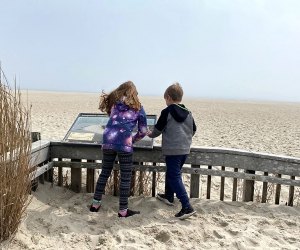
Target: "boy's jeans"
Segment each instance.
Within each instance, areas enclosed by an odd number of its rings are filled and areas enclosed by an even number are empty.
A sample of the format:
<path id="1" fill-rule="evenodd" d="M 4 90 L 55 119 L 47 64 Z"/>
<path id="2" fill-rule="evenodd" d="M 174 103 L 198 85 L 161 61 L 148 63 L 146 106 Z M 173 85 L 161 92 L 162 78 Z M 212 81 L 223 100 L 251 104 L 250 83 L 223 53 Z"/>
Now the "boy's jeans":
<path id="1" fill-rule="evenodd" d="M 165 156 L 166 164 L 167 167 L 165 185 L 165 193 L 166 197 L 169 201 L 173 202 L 174 198 L 174 194 L 175 192 L 176 196 L 180 201 L 182 205 L 182 208 L 190 207 L 189 199 L 182 180 L 181 169 L 187 157 L 187 155 L 168 155 L 170 156 Z"/>

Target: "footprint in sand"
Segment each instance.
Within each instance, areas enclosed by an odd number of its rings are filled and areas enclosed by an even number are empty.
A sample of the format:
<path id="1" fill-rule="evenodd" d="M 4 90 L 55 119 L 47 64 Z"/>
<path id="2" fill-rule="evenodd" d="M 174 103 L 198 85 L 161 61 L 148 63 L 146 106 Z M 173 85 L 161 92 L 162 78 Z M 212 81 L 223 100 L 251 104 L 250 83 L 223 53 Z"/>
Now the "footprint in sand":
<path id="1" fill-rule="evenodd" d="M 171 237 L 169 232 L 167 231 L 160 231 L 155 237 L 155 239 L 159 241 L 164 243 L 168 241 Z"/>
<path id="2" fill-rule="evenodd" d="M 225 238 L 225 237 L 217 232 L 218 231 L 213 230 L 213 232 L 214 236 L 218 238 L 218 239 L 222 239 Z"/>

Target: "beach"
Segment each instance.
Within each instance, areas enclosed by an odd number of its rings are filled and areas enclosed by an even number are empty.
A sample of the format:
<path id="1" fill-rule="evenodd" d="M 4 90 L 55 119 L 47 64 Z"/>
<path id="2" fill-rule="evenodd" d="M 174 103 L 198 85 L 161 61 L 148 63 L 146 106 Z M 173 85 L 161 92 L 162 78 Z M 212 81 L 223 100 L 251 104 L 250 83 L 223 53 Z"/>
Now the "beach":
<path id="1" fill-rule="evenodd" d="M 183 221 L 176 219 L 173 215 L 180 210 L 180 204 L 177 199 L 175 207 L 169 207 L 153 198 L 144 196 L 130 197 L 129 206 L 141 211 L 141 215 L 123 219 L 117 218 L 118 197 L 106 195 L 103 200 L 103 206 L 98 213 L 90 213 L 88 207 L 94 194 L 84 193 L 75 193 L 65 188 L 48 183 L 39 185 L 37 191 L 29 195 L 32 199 L 16 236 L 9 246 L 3 244 L 3 249 L 168 249 L 300 249 L 300 206 L 289 207 L 282 203 L 278 205 L 247 202 L 218 201 L 218 185 L 212 185 L 212 193 L 215 193 L 210 200 L 205 199 L 204 190 L 199 199 L 191 199 L 191 203 L 197 212 L 195 216 Z M 249 101 L 190 98 L 184 98 L 183 102 L 193 114 L 197 127 L 192 146 L 232 148 L 300 158 L 300 103 Z M 22 98 L 25 105 L 31 107 L 32 131 L 40 132 L 43 140 L 62 140 L 79 113 L 98 113 L 99 94 L 91 93 L 50 92 L 36 91 L 22 91 Z M 147 114 L 159 115 L 165 104 L 163 97 L 153 96 L 139 97 Z M 160 145 L 161 138 L 156 138 L 154 143 Z M 295 188 L 295 194 L 300 196 L 299 188 Z"/>
<path id="2" fill-rule="evenodd" d="M 219 100 L 188 98 L 184 98 L 183 102 L 186 106 L 193 114 L 198 128 L 193 140 L 193 146 L 219 147 L 243 149 L 251 151 L 300 157 L 300 149 L 299 145 L 300 137 L 300 103 L 270 102 L 226 100 Z M 91 93 L 45 92 L 38 91 L 23 92 L 23 100 L 27 103 L 32 105 L 32 131 L 36 131 L 41 132 L 42 139 L 55 140 L 59 140 L 63 139 L 79 113 L 99 113 L 98 106 L 99 98 L 99 94 Z M 157 96 L 153 97 L 140 97 L 143 106 L 147 114 L 153 114 L 159 116 L 161 110 L 166 107 L 165 102 L 162 96 Z M 160 137 L 155 142 L 160 144 Z"/>

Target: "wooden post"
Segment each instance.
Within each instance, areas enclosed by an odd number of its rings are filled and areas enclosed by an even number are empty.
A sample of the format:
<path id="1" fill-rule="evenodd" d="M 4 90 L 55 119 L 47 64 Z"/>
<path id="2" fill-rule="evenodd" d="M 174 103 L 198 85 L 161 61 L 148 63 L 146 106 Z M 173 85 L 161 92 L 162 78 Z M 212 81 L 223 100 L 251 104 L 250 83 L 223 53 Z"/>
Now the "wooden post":
<path id="1" fill-rule="evenodd" d="M 53 177 L 54 171 L 53 173 L 53 168 L 49 169 L 45 174 L 46 174 L 46 181 L 53 183 Z"/>
<path id="2" fill-rule="evenodd" d="M 37 190 L 38 186 L 38 179 L 36 178 L 32 180 L 31 183 L 31 191 L 35 191 L 34 192 Z"/>
<path id="3" fill-rule="evenodd" d="M 232 197 L 232 201 L 236 201 L 237 199 L 237 178 L 233 178 L 233 186 Z M 238 168 L 234 168 L 234 172 L 238 172 Z"/>
<path id="4" fill-rule="evenodd" d="M 263 182 L 262 197 L 262 201 L 260 202 L 265 203 L 266 203 L 267 199 L 267 192 L 268 186 L 268 182 Z M 264 172 L 264 176 L 268 176 L 268 172 Z"/>
<path id="5" fill-rule="evenodd" d="M 136 178 L 136 171 L 132 171 L 131 184 L 130 192 L 130 196 L 134 196 L 135 192 Z M 139 163 L 137 162 L 133 162 L 133 165 L 139 165 Z"/>
<path id="6" fill-rule="evenodd" d="M 275 199 L 275 204 L 279 204 L 280 200 L 281 185 L 282 184 L 276 184 Z M 277 177 L 280 178 L 281 178 L 281 174 L 277 174 Z"/>
<path id="7" fill-rule="evenodd" d="M 58 167 L 58 186 L 63 186 L 63 168 L 62 167 Z M 62 161 L 62 158 L 59 158 L 58 161 Z"/>
<path id="8" fill-rule="evenodd" d="M 223 201 L 224 199 L 224 189 L 225 181 L 225 177 L 221 177 L 221 181 L 220 194 L 220 200 Z M 222 166 L 221 169 L 223 171 L 225 171 L 225 166 Z"/>
<path id="9" fill-rule="evenodd" d="M 45 176 L 46 175 L 42 174 L 37 178 L 39 178 L 39 182 L 42 184 L 44 184 L 45 178 Z"/>
<path id="10" fill-rule="evenodd" d="M 254 193 L 254 180 L 244 180 L 243 193 L 243 200 L 244 202 L 253 201 Z M 251 170 L 245 170 L 245 173 L 255 174 L 255 171 Z"/>
<path id="11" fill-rule="evenodd" d="M 207 191 L 206 198 L 209 199 L 210 199 L 211 189 L 211 175 L 208 175 L 207 178 Z M 212 169 L 212 166 L 208 166 L 208 169 Z"/>
<path id="12" fill-rule="evenodd" d="M 143 184 L 144 180 L 144 171 L 140 171 L 139 180 L 139 195 L 143 194 L 144 192 L 144 182 Z M 143 165 L 143 162 L 141 162 L 140 165 Z"/>
<path id="13" fill-rule="evenodd" d="M 190 193 L 190 198 L 199 198 L 200 181 L 200 175 L 198 174 L 191 174 L 191 178 Z M 191 165 L 192 168 L 200 168 L 200 165 Z"/>
<path id="14" fill-rule="evenodd" d="M 41 140 L 41 136 L 40 132 L 31 132 L 31 138 L 32 142 L 35 142 Z"/>
<path id="15" fill-rule="evenodd" d="M 80 168 L 71 168 L 71 190 L 77 193 L 79 193 L 81 192 L 82 180 L 81 181 L 82 175 L 82 169 Z M 71 162 L 81 162 L 81 160 L 79 159 L 72 159 Z"/>
<path id="16" fill-rule="evenodd" d="M 88 167 L 87 171 L 86 180 L 86 192 L 89 193 L 94 193 L 95 189 L 95 169 L 89 169 Z M 87 162 L 96 162 L 92 160 L 91 160 L 87 160 Z"/>
<path id="17" fill-rule="evenodd" d="M 289 189 L 289 195 L 288 202 L 288 206 L 293 206 L 294 194 L 294 186 L 290 186 Z M 295 180 L 295 176 L 291 176 L 291 180 Z"/>
<path id="18" fill-rule="evenodd" d="M 58 186 L 63 186 L 63 168 L 62 167 L 58 167 Z M 59 157 L 58 161 L 62 161 L 61 157 L 60 159 Z"/>
<path id="19" fill-rule="evenodd" d="M 152 173 L 152 197 L 155 197 L 156 195 L 156 173 L 154 170 Z M 156 166 L 156 164 L 154 161 L 153 166 Z"/>
<path id="20" fill-rule="evenodd" d="M 43 185 L 44 183 L 44 175 L 41 176 L 43 177 L 36 178 L 31 181 L 31 190 L 35 192 L 36 191 L 38 187 L 38 183 L 41 182 Z M 37 142 L 35 141 L 41 140 L 41 136 L 39 132 L 31 132 L 31 141 L 33 142 Z"/>

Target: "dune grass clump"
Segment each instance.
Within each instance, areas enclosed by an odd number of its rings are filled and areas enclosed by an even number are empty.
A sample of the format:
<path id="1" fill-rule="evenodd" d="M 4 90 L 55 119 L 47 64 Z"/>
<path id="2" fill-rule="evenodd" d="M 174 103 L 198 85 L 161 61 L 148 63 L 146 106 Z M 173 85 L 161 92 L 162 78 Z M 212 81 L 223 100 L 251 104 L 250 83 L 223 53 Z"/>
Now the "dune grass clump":
<path id="1" fill-rule="evenodd" d="M 22 106 L 21 101 L 21 96 L 20 91 L 12 91 L 8 84 L 5 84 L 0 81 L 0 242 L 12 239 L 16 232 L 24 215 L 25 210 L 29 203 L 29 196 L 31 184 L 31 176 L 33 173 L 29 164 L 31 148 L 30 121 L 30 111 Z"/>

